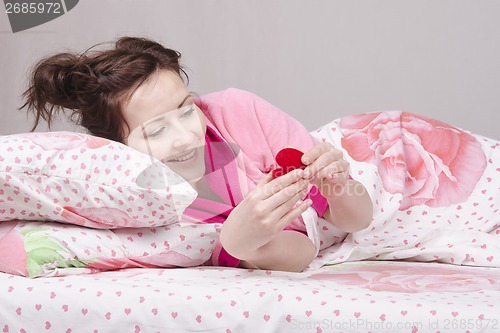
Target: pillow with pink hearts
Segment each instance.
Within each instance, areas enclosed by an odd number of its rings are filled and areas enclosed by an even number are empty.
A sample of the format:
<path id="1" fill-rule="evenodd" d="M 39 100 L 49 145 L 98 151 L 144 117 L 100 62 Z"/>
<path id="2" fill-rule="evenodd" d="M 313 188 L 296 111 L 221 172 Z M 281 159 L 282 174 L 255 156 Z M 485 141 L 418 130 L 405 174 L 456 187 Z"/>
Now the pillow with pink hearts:
<path id="1" fill-rule="evenodd" d="M 66 132 L 44 132 L 15 134 L 0 137 L 0 221 L 18 220 L 52 221 L 79 225 L 94 228 L 153 227 L 166 225 L 178 222 L 185 208 L 192 203 L 196 196 L 194 189 L 178 175 L 160 162 L 149 156 L 120 143 L 82 133 Z"/>

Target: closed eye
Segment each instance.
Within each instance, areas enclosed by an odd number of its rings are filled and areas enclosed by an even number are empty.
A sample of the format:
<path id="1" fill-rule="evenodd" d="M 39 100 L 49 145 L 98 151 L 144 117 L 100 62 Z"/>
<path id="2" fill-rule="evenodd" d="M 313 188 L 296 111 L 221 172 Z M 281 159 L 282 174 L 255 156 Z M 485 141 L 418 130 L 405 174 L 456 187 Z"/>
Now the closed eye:
<path id="1" fill-rule="evenodd" d="M 193 113 L 195 110 L 196 109 L 192 106 L 190 106 L 190 108 L 184 112 L 181 116 L 181 117 L 186 118 L 193 114 Z"/>
<path id="2" fill-rule="evenodd" d="M 153 138 L 159 136 L 165 129 L 165 127 L 161 126 L 163 127 L 161 127 L 150 133 L 147 134 L 148 138 Z"/>

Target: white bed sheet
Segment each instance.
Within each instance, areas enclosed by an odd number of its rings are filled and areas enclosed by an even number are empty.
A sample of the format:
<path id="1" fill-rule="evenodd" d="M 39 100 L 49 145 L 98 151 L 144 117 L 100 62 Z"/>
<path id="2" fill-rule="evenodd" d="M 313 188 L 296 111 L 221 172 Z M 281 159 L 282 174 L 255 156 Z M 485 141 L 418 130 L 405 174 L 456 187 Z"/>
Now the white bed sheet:
<path id="1" fill-rule="evenodd" d="M 208 267 L 180 269 L 131 269 L 93 274 L 32 279 L 0 273 L 0 332 L 177 332 L 394 332 L 500 332 L 500 268 L 458 266 L 435 263 L 365 261 L 338 264 L 304 273 L 291 273 Z"/>

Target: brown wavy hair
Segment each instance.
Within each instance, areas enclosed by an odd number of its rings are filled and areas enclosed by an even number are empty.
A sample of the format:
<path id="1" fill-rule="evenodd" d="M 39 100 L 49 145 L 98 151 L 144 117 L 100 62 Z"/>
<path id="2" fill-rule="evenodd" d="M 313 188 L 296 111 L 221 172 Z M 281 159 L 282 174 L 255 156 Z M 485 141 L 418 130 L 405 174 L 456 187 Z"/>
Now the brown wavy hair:
<path id="1" fill-rule="evenodd" d="M 81 54 L 75 53 L 60 53 L 45 58 L 38 62 L 32 71 L 27 90 L 22 94 L 25 102 L 20 108 L 34 113 L 35 119 L 31 131 L 34 131 L 42 119 L 48 123 L 49 129 L 58 111 L 70 110 L 69 118 L 77 124 L 82 126 L 88 130 L 90 134 L 116 141 L 123 142 L 125 134 L 122 125 L 126 123 L 122 114 L 122 104 L 133 92 L 140 85 L 158 70 L 173 70 L 188 82 L 188 76 L 180 64 L 181 54 L 177 51 L 167 48 L 156 42 L 145 38 L 131 37 L 121 37 L 115 41 L 113 48 L 102 50 L 95 50 L 96 45 Z"/>

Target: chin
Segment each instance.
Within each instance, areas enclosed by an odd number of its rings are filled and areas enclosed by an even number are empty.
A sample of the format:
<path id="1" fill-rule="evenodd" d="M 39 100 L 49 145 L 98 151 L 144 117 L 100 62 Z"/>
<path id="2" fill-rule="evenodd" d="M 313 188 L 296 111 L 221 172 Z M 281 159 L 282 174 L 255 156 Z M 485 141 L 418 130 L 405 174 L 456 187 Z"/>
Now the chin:
<path id="1" fill-rule="evenodd" d="M 189 183 L 192 185 L 193 184 L 194 184 L 203 178 L 205 174 L 205 167 L 203 166 L 204 167 L 194 170 L 173 170 L 177 173 Z"/>

